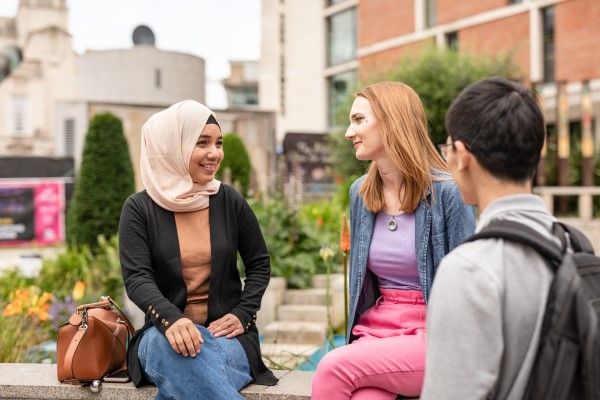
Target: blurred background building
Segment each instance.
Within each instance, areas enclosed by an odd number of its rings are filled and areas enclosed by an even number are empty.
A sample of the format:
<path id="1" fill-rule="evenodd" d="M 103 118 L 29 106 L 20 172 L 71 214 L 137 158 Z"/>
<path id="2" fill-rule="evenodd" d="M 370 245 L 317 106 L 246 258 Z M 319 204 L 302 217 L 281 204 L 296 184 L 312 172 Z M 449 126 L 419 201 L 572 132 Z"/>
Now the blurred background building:
<path id="1" fill-rule="evenodd" d="M 0 18 L 0 181 L 8 202 L 22 190 L 35 196 L 49 184 L 59 187 L 59 198 L 55 203 L 57 227 L 51 244 L 64 242 L 64 216 L 79 165 L 89 121 L 96 114 L 110 112 L 121 119 L 134 170 L 137 190 L 143 189 L 139 174 L 140 138 L 142 126 L 151 115 L 181 100 L 190 99 L 205 103 L 205 59 L 194 55 L 156 48 L 154 32 L 148 27 L 140 24 L 132 33 L 132 47 L 101 50 L 88 50 L 81 54 L 74 52 L 69 28 L 67 0 L 19 0 L 16 16 Z M 276 170 L 275 113 L 258 109 L 258 61 L 231 61 L 231 78 L 224 82 L 229 95 L 230 107 L 215 111 L 224 133 L 236 132 L 247 148 L 253 168 L 253 190 L 266 191 L 274 183 Z M 15 263 L 24 251 L 4 247 L 3 256 Z M 35 237 L 22 238 L 41 244 Z M 4 240 L 12 240 L 12 232 Z"/>
<path id="2" fill-rule="evenodd" d="M 257 108 L 259 103 L 258 92 L 259 62 L 255 61 L 230 61 L 230 76 L 222 82 L 226 91 L 228 106 L 230 108 Z"/>
<path id="3" fill-rule="evenodd" d="M 477 54 L 494 54 L 512 52 L 527 84 L 545 84 L 543 94 L 550 101 L 556 96 L 558 83 L 567 83 L 567 91 L 571 96 L 574 119 L 580 114 L 576 97 L 588 86 L 592 92 L 594 117 L 600 110 L 600 3 L 595 0 L 493 0 L 479 1 L 423 0 L 398 1 L 390 0 L 336 0 L 300 2 L 294 1 L 262 0 L 263 24 L 260 93 L 261 106 L 274 109 L 278 114 L 278 139 L 290 131 L 323 132 L 334 126 L 337 109 L 360 79 L 364 81 L 389 71 L 404 55 L 413 55 L 428 46 L 448 47 Z M 550 122 L 554 121 L 555 103 L 551 101 L 544 104 Z M 600 127 L 596 127 L 596 136 L 600 137 Z"/>
<path id="4" fill-rule="evenodd" d="M 585 184 L 591 184 L 592 155 L 600 149 L 600 48 L 600 3 L 596 0 L 496 0 L 474 1 L 439 0 L 348 0 L 304 1 L 262 0 L 263 26 L 259 89 L 260 106 L 277 112 L 277 141 L 299 132 L 318 134 L 344 129 L 336 126 L 339 111 L 360 82 L 383 76 L 394 68 L 404 56 L 414 56 L 429 46 L 454 49 L 478 55 L 494 55 L 510 53 L 521 72 L 523 83 L 533 87 L 538 91 L 548 125 L 549 139 L 547 148 L 558 152 L 559 185 L 568 185 L 567 167 L 569 152 L 582 151 Z"/>
<path id="5" fill-rule="evenodd" d="M 79 164 L 88 122 L 94 114 L 110 111 L 122 119 L 136 175 L 136 186 L 141 189 L 138 170 L 140 146 L 139 139 L 141 127 L 148 117 L 159 110 L 184 99 L 193 99 L 205 104 L 205 60 L 194 55 L 155 48 L 155 37 L 151 29 L 143 25 L 137 27 L 132 34 L 133 47 L 124 49 L 90 50 L 80 55 L 73 51 L 71 37 L 68 31 L 68 9 L 65 0 L 20 0 L 15 18 L 0 18 L 0 105 L 0 156 L 13 156 L 16 163 L 28 162 L 24 157 L 39 156 L 73 158 L 75 170 Z M 240 106 L 256 106 L 253 111 L 246 109 L 242 111 L 215 110 L 226 121 L 225 128 L 236 132 L 248 146 L 261 149 L 250 154 L 257 173 L 256 181 L 264 191 L 268 184 L 266 166 L 273 163 L 274 147 L 272 138 L 275 129 L 270 112 L 258 112 L 257 62 L 232 62 L 232 76 L 226 83 L 232 110 Z M 0 177 L 10 178 L 8 169 Z"/>

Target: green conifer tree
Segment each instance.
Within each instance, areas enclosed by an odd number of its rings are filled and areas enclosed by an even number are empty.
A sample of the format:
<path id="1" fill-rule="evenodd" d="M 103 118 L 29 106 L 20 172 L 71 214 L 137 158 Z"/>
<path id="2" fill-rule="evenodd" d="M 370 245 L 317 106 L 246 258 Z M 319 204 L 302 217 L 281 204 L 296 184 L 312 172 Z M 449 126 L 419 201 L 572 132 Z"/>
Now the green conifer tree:
<path id="1" fill-rule="evenodd" d="M 223 136 L 223 140 L 224 158 L 217 173 L 217 179 L 223 179 L 223 174 L 226 169 L 229 169 L 231 176 L 231 183 L 235 184 L 237 182 L 241 190 L 242 195 L 247 196 L 250 183 L 250 178 L 252 171 L 252 167 L 248 153 L 240 137 L 234 133 L 229 133 Z"/>
<path id="2" fill-rule="evenodd" d="M 122 121 L 111 113 L 97 114 L 91 119 L 85 141 L 81 164 L 77 177 L 73 197 L 69 207 L 67 218 L 67 238 L 69 245 L 89 245 L 92 249 L 96 248 L 98 235 L 109 237 L 117 233 L 121 209 L 124 201 L 135 189 L 133 170 L 126 140 L 123 133 Z"/>

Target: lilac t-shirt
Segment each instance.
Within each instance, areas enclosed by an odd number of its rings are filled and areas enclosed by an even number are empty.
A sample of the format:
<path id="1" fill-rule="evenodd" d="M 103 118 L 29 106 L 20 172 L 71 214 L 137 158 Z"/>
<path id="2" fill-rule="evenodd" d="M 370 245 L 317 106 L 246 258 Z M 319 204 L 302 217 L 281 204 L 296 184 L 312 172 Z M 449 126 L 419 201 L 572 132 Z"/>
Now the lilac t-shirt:
<path id="1" fill-rule="evenodd" d="M 413 213 L 405 213 L 394 217 L 397 223 L 397 229 L 393 231 L 388 230 L 388 223 L 393 217 L 380 211 L 376 216 L 375 225 L 370 246 L 367 266 L 379 279 L 379 284 L 381 288 L 410 290 L 420 290 L 420 286 L 416 260 L 415 245 L 415 218 Z"/>

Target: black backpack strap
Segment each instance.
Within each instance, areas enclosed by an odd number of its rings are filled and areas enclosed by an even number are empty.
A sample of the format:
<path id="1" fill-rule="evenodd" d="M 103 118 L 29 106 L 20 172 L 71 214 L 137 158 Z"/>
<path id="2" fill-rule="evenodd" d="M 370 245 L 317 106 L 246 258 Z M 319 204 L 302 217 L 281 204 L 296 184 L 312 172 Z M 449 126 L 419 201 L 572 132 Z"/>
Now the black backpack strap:
<path id="1" fill-rule="evenodd" d="M 533 229 L 526 225 L 521 223 L 509 220 L 493 220 L 480 231 L 466 240 L 465 242 L 472 242 L 480 239 L 493 238 L 499 238 L 519 243 L 530 246 L 546 259 L 556 266 L 560 264 L 563 254 L 558 245 L 545 237 Z"/>
<path id="2" fill-rule="evenodd" d="M 582 252 L 592 254 L 594 254 L 594 249 L 591 243 L 585 234 L 578 229 L 572 226 L 562 222 L 558 221 L 553 224 L 553 231 L 554 235 L 558 237 L 562 242 L 564 248 L 565 242 L 565 233 L 568 233 L 569 240 L 574 252 Z"/>

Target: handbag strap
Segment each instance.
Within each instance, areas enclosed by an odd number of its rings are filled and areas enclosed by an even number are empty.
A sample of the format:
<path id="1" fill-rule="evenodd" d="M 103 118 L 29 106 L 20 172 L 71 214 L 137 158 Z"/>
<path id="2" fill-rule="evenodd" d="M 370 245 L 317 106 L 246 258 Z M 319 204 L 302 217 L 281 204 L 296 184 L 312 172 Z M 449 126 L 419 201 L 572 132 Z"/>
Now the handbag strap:
<path id="1" fill-rule="evenodd" d="M 80 327 L 75 335 L 71 341 L 65 355 L 64 362 L 65 370 L 69 372 L 71 379 L 67 379 L 66 381 L 72 380 L 76 381 L 78 379 L 74 375 L 72 367 L 73 360 L 76 350 L 88 329 Z"/>

